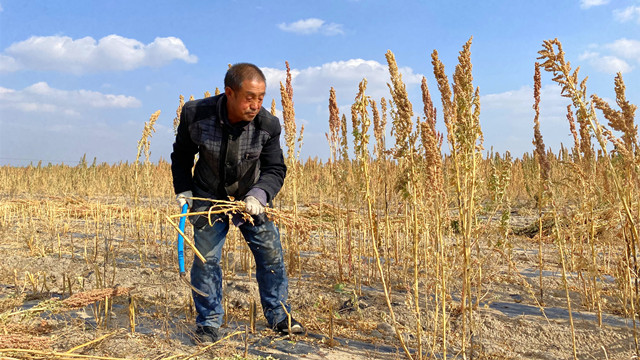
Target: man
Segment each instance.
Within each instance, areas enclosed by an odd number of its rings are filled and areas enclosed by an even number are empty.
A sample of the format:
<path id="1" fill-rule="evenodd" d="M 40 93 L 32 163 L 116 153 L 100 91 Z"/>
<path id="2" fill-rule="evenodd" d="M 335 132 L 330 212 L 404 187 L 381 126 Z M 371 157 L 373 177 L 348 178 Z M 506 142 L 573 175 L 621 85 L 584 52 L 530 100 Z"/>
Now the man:
<path id="1" fill-rule="evenodd" d="M 265 216 L 264 209 L 281 189 L 286 174 L 286 170 L 279 139 L 281 131 L 279 120 L 262 107 L 266 86 L 265 76 L 256 65 L 241 63 L 230 67 L 225 76 L 225 92 L 217 96 L 188 102 L 183 107 L 171 158 L 174 190 L 181 205 L 188 203 L 193 212 L 205 211 L 211 206 L 211 202 L 199 200 L 191 197 L 226 200 L 230 197 L 244 200 L 247 212 L 253 217 L 253 224 L 236 215 L 232 219 L 233 224 L 238 226 L 253 254 L 256 264 L 256 274 L 263 312 L 270 327 L 279 332 L 303 333 L 305 328 L 293 318 L 289 327 L 287 313 L 291 312 L 288 302 L 288 283 L 278 227 Z M 194 239 L 196 247 L 207 260 L 203 264 L 196 256 L 191 269 L 191 284 L 209 296 L 192 293 L 197 313 L 196 340 L 203 343 L 218 341 L 224 313 L 222 302 L 222 274 L 220 266 L 221 251 L 229 228 L 229 218 L 223 215 L 210 225 L 206 216 L 194 216 L 189 218 L 194 227 Z M 199 156 L 192 175 L 193 162 L 196 152 Z"/>

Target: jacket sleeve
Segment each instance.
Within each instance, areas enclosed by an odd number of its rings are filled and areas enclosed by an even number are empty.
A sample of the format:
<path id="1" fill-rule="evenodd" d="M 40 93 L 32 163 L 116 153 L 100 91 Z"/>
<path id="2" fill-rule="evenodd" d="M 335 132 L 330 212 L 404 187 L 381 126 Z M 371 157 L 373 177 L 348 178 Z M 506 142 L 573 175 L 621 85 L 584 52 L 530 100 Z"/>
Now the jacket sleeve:
<path id="1" fill-rule="evenodd" d="M 186 103 L 182 109 L 176 137 L 171 155 L 171 166 L 175 195 L 188 190 L 193 190 L 193 181 L 192 170 L 194 163 L 194 156 L 198 151 L 198 147 L 192 140 L 189 131 L 188 109 Z"/>
<path id="2" fill-rule="evenodd" d="M 287 170 L 284 160 L 282 150 L 280 144 L 280 137 L 281 129 L 279 124 L 276 119 L 276 124 L 275 129 L 271 132 L 271 136 L 264 145 L 260 157 L 260 177 L 253 187 L 261 189 L 265 191 L 267 195 L 267 203 L 271 202 L 283 185 Z"/>

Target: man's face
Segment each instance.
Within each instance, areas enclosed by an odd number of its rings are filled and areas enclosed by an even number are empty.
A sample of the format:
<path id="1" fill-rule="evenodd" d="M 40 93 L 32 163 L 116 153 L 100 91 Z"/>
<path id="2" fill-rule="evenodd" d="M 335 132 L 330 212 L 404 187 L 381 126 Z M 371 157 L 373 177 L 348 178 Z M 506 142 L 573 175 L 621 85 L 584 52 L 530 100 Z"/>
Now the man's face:
<path id="1" fill-rule="evenodd" d="M 259 80 L 244 80 L 239 89 L 235 91 L 229 87 L 224 88 L 227 96 L 227 108 L 230 123 L 235 123 L 241 121 L 252 121 L 258 113 L 260 111 L 265 94 L 266 87 L 264 82 Z"/>

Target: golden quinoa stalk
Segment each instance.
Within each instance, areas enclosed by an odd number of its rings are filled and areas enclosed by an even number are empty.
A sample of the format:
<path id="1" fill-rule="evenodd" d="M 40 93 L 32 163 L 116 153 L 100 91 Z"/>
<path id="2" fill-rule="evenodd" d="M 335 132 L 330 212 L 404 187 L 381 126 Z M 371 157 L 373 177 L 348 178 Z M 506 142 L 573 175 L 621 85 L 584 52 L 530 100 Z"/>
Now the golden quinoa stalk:
<path id="1" fill-rule="evenodd" d="M 539 161 L 542 181 L 545 186 L 548 185 L 547 181 L 550 181 L 550 166 L 547 157 L 544 143 L 540 129 L 539 115 L 540 115 L 539 105 L 540 101 L 541 78 L 540 71 L 540 64 L 536 62 L 535 64 L 534 87 L 534 109 L 535 113 L 534 122 L 534 139 L 533 143 L 535 147 L 535 153 Z"/>
<path id="2" fill-rule="evenodd" d="M 336 98 L 335 89 L 331 86 L 329 97 L 329 133 L 325 134 L 330 148 L 329 158 L 330 183 L 332 192 L 331 197 L 335 214 L 336 221 L 333 222 L 333 230 L 336 238 L 338 267 L 338 274 L 339 282 L 343 281 L 343 240 L 341 226 L 342 219 L 340 215 L 341 211 L 339 206 L 340 202 L 340 187 L 335 185 L 341 183 L 339 169 L 341 164 L 338 161 L 338 151 L 340 144 L 340 136 L 341 124 L 339 110 Z"/>
<path id="3" fill-rule="evenodd" d="M 580 140 L 576 128 L 576 122 L 573 116 L 572 106 L 567 104 L 567 111 L 566 118 L 569 123 L 570 131 L 574 140 L 574 147 L 572 152 L 576 160 L 581 160 L 580 149 L 581 145 Z"/>
<path id="4" fill-rule="evenodd" d="M 346 161 L 348 161 L 349 157 L 348 152 L 348 135 L 346 115 L 344 113 L 341 118 L 340 126 L 341 132 L 341 147 L 340 145 L 341 153 L 341 160 Z"/>
<path id="5" fill-rule="evenodd" d="M 483 137 L 479 122 L 480 106 L 479 89 L 473 87 L 472 65 L 470 57 L 470 49 L 472 38 L 470 38 L 459 53 L 458 62 L 453 77 L 453 94 L 444 70 L 444 66 L 438 58 L 437 50 L 432 53 L 432 63 L 434 67 L 434 73 L 441 95 L 444 117 L 454 173 L 452 177 L 455 188 L 459 213 L 459 222 L 462 239 L 462 273 L 463 282 L 461 298 L 462 328 L 462 352 L 466 354 L 471 332 L 473 332 L 473 308 L 477 306 L 481 296 L 482 272 L 482 266 L 476 268 L 476 301 L 474 305 L 472 293 L 471 248 L 474 243 L 479 261 L 480 251 L 478 241 L 473 241 L 476 235 L 476 201 L 478 186 L 478 168 L 481 156 Z"/>
<path id="6" fill-rule="evenodd" d="M 369 139 L 368 131 L 371 122 L 367 110 L 369 99 L 365 94 L 367 81 L 364 78 L 359 85 L 359 91 L 351 108 L 354 142 L 354 150 L 361 169 L 364 186 L 364 193 L 367 209 L 369 230 L 371 235 L 371 243 L 373 248 L 377 266 L 382 284 L 387 304 L 396 334 L 407 357 L 413 359 L 404 341 L 404 337 L 400 331 L 392 305 L 388 286 L 386 282 L 380 254 L 378 248 L 377 241 L 379 236 L 378 227 L 374 212 L 374 200 L 370 190 L 369 161 L 369 155 L 367 146 Z M 421 348 L 419 347 L 419 356 L 421 356 Z"/>
<path id="7" fill-rule="evenodd" d="M 433 105 L 426 80 L 423 76 L 421 88 L 423 96 L 425 121 L 421 123 L 421 127 L 420 131 L 422 144 L 425 150 L 425 163 L 426 179 L 428 184 L 433 184 L 432 188 L 426 192 L 435 196 L 431 191 L 436 191 L 438 195 L 443 196 L 445 193 L 444 188 L 442 155 L 441 148 L 443 137 L 436 129 L 436 117 L 437 113 L 436 109 Z"/>
<path id="8" fill-rule="evenodd" d="M 327 138 L 329 142 L 330 150 L 330 158 L 332 162 L 336 161 L 337 157 L 336 153 L 339 141 L 340 131 L 340 118 L 339 111 L 336 98 L 335 90 L 332 86 L 330 90 L 329 105 L 329 134 L 327 134 Z"/>
<path id="9" fill-rule="evenodd" d="M 378 127 L 380 130 L 381 140 L 379 145 L 379 149 L 381 149 L 384 153 L 380 155 L 387 157 L 386 147 L 386 135 L 387 113 L 387 101 L 383 96 L 380 101 L 381 111 L 381 117 L 379 121 Z"/>
<path id="10" fill-rule="evenodd" d="M 602 111 L 605 118 L 609 121 L 608 125 L 614 130 L 622 132 L 622 141 L 627 151 L 632 154 L 638 152 L 638 127 L 634 123 L 635 112 L 638 106 L 632 104 L 626 99 L 625 90 L 626 88 L 621 73 L 618 73 L 615 78 L 615 85 L 616 101 L 621 110 L 619 111 L 612 109 L 607 102 L 602 99 L 595 94 L 591 96 L 596 108 Z"/>
<path id="11" fill-rule="evenodd" d="M 452 100 L 453 97 L 448 79 L 445 73 L 445 68 L 443 63 L 439 59 L 437 50 L 432 51 L 432 64 L 434 68 L 434 75 L 436 79 L 441 97 L 443 108 L 443 115 L 446 128 L 448 141 L 451 146 L 452 156 L 455 156 L 456 147 L 454 146 L 456 142 L 454 137 L 456 126 L 456 115 Z"/>
<path id="12" fill-rule="evenodd" d="M 374 153 L 377 159 L 384 159 L 385 143 L 385 129 L 382 122 L 375 100 L 371 99 L 370 104 L 372 112 L 374 129 L 373 127 L 374 136 L 376 141 L 374 145 Z"/>
<path id="13" fill-rule="evenodd" d="M 539 205 L 539 255 L 540 277 L 540 302 L 543 303 L 542 271 L 543 271 L 542 260 L 542 208 L 544 204 L 543 198 L 548 198 L 552 205 L 554 217 L 556 240 L 556 244 L 560 253 L 560 259 L 562 267 L 562 277 L 565 290 L 571 331 L 572 341 L 573 357 L 577 359 L 577 353 L 574 322 L 572 312 L 571 299 L 569 295 L 569 289 L 566 272 L 565 249 L 565 243 L 559 233 L 558 226 L 559 222 L 555 208 L 554 196 L 551 188 L 550 167 L 540 129 L 539 116 L 540 91 L 541 85 L 540 64 L 535 62 L 534 89 L 534 108 L 535 112 L 534 123 L 534 141 L 536 157 L 540 165 L 540 189 L 539 194 L 540 198 Z"/>
<path id="14" fill-rule="evenodd" d="M 446 359 L 447 349 L 447 296 L 446 245 L 444 235 L 444 226 L 446 222 L 447 210 L 446 192 L 444 186 L 442 154 L 441 149 L 443 137 L 436 129 L 436 109 L 432 102 L 426 79 L 423 77 L 421 85 L 425 119 L 420 125 L 421 142 L 424 149 L 424 159 L 422 172 L 426 173 L 424 182 L 429 218 L 432 223 L 430 228 L 433 233 L 435 253 L 436 277 L 440 282 L 436 285 L 435 302 L 436 306 L 434 320 L 438 322 L 438 317 L 441 317 L 440 323 L 441 329 L 438 335 L 438 326 L 434 326 L 433 346 L 435 349 L 437 338 L 441 336 L 442 357 Z"/>
<path id="15" fill-rule="evenodd" d="M 150 153 L 149 146 L 150 148 L 150 141 L 149 139 L 155 131 L 154 125 L 158 118 L 161 112 L 160 109 L 154 113 L 150 117 L 149 121 L 145 122 L 141 138 L 138 142 L 138 150 L 136 158 L 136 162 L 137 164 L 143 152 L 145 156 L 145 161 L 148 162 Z"/>
<path id="16" fill-rule="evenodd" d="M 389 49 L 385 55 L 387 60 L 391 79 L 391 84 L 387 84 L 390 90 L 393 100 L 396 105 L 396 115 L 393 120 L 392 132 L 395 136 L 396 140 L 396 145 L 394 150 L 396 158 L 403 157 L 408 150 L 408 138 L 412 131 L 413 124 L 412 120 L 413 114 L 412 106 L 407 93 L 405 84 L 402 81 L 402 76 L 399 72 L 394 55 Z"/>
<path id="17" fill-rule="evenodd" d="M 639 231 L 635 212 L 640 210 L 634 207 L 638 196 L 636 185 L 638 174 L 628 171 L 633 167 L 625 166 L 628 161 L 614 162 L 608 152 L 607 145 L 610 141 L 616 146 L 621 145 L 622 152 L 615 148 L 623 157 L 628 153 L 624 141 L 617 141 L 610 131 L 600 124 L 596 116 L 594 103 L 598 105 L 606 114 L 611 123 L 610 126 L 616 126 L 627 136 L 626 141 L 633 139 L 633 127 L 627 128 L 628 121 L 627 117 L 632 116 L 635 109 L 626 100 L 624 94 L 624 86 L 619 75 L 616 82 L 616 96 L 622 111 L 618 113 L 612 112 L 598 97 L 592 97 L 592 101 L 587 101 L 586 88 L 586 78 L 578 82 L 578 68 L 572 72 L 570 63 L 565 60 L 561 43 L 556 39 L 543 41 L 543 49 L 539 51 L 540 59 L 544 60 L 543 67 L 554 75 L 553 81 L 557 82 L 562 88 L 561 94 L 570 99 L 576 109 L 577 121 L 588 129 L 589 134 L 593 133 L 600 147 L 598 158 L 593 162 L 585 154 L 585 165 L 592 164 L 597 167 L 599 162 L 606 165 L 607 178 L 611 178 L 615 186 L 616 197 L 615 201 L 622 207 L 621 217 L 624 236 L 627 243 L 626 266 L 637 272 L 637 245 L 640 241 Z M 635 292 L 631 292 L 629 301 L 633 322 L 634 329 L 633 333 L 636 353 L 640 353 L 638 349 L 638 339 L 636 323 L 636 310 L 640 296 L 638 281 L 636 276 L 635 285 Z M 585 138 L 581 138 L 581 147 L 585 149 Z"/>
<path id="18" fill-rule="evenodd" d="M 146 181 L 147 189 L 150 189 L 148 168 L 150 164 L 149 158 L 150 154 L 150 141 L 149 139 L 155 131 L 154 125 L 158 118 L 161 112 L 160 109 L 154 113 L 150 117 L 149 121 L 145 122 L 141 138 L 138 142 L 137 153 L 135 164 L 135 184 L 134 202 L 137 208 L 139 197 L 139 188 L 140 188 L 138 180 L 139 179 L 138 170 L 140 158 L 143 152 L 145 156 L 144 164 L 147 170 L 146 175 Z"/>
<path id="19" fill-rule="evenodd" d="M 587 124 L 599 143 L 603 154 L 607 154 L 607 138 L 603 132 L 604 128 L 598 121 L 595 115 L 594 106 L 586 100 L 586 78 L 578 85 L 578 68 L 572 74 L 570 63 L 565 61 L 561 43 L 556 39 L 543 41 L 543 50 L 539 51 L 540 59 L 546 59 L 543 65 L 546 70 L 554 74 L 554 81 L 561 85 L 563 96 L 570 98 L 577 110 L 578 122 L 583 121 Z M 639 231 L 631 207 L 633 198 L 630 193 L 626 192 L 619 174 L 612 162 L 609 155 L 604 157 L 608 166 L 608 170 L 614 182 L 618 196 L 622 203 L 624 210 L 624 214 L 630 227 L 630 233 L 633 244 L 637 244 L 640 240 Z M 633 116 L 635 108 L 626 102 L 623 83 L 620 81 L 616 83 L 617 98 L 623 108 L 626 117 Z M 625 120 L 620 123 L 616 122 L 616 127 L 625 124 L 629 121 Z M 625 133 L 630 139 L 632 134 Z"/>
<path id="20" fill-rule="evenodd" d="M 179 99 L 179 103 L 178 107 L 176 111 L 176 116 L 173 120 L 173 124 L 174 136 L 177 135 L 177 130 L 179 125 L 181 114 L 182 108 L 184 104 L 184 96 L 180 94 Z"/>
<path id="21" fill-rule="evenodd" d="M 286 67 L 286 79 L 285 86 L 280 82 L 281 101 L 283 109 L 282 114 L 285 134 L 284 136 L 287 149 L 287 156 L 286 158 L 288 170 L 288 180 L 291 185 L 291 198 L 294 214 L 294 218 L 297 218 L 298 200 L 298 184 L 299 170 L 298 162 L 295 151 L 296 147 L 296 137 L 297 133 L 293 97 L 293 90 L 291 82 L 291 75 L 289 63 L 285 61 Z M 296 268 L 296 265 L 300 266 L 299 242 L 295 240 L 297 236 L 297 230 L 295 225 L 289 229 L 288 237 L 289 249 L 289 257 L 290 255 L 289 265 L 291 269 Z M 302 131 L 299 140 L 302 141 Z"/>
<path id="22" fill-rule="evenodd" d="M 287 147 L 287 157 L 291 162 L 294 158 L 295 148 L 295 139 L 297 132 L 295 120 L 295 114 L 293 100 L 293 91 L 291 83 L 291 76 L 289 64 L 290 63 L 286 62 L 286 80 L 285 85 L 280 83 L 281 101 L 283 109 L 282 114 L 284 124 L 285 136 L 285 143 Z M 295 169 L 292 169 L 295 173 Z"/>
<path id="23" fill-rule="evenodd" d="M 534 85 L 534 109 L 535 113 L 534 122 L 534 139 L 533 144 L 535 147 L 535 157 L 539 163 L 539 170 L 540 179 L 538 189 L 538 223 L 539 227 L 538 234 L 538 251 L 539 273 L 539 287 L 540 297 L 539 302 L 544 305 L 543 271 L 544 269 L 543 260 L 543 250 L 542 246 L 543 238 L 543 217 L 544 197 L 548 195 L 550 178 L 550 166 L 546 154 L 545 146 L 543 140 L 540 130 L 540 125 L 539 118 L 540 112 L 539 107 L 540 99 L 541 83 L 540 64 L 535 62 Z"/>

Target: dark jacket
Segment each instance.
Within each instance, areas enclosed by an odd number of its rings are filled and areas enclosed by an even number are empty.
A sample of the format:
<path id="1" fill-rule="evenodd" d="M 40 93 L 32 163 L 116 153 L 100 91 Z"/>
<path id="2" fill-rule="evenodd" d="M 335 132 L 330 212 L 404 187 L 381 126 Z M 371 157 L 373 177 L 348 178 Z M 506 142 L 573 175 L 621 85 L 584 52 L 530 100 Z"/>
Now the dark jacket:
<path id="1" fill-rule="evenodd" d="M 279 140 L 281 128 L 278 118 L 271 115 L 263 106 L 252 122 L 244 121 L 231 125 L 228 120 L 225 93 L 217 96 L 187 102 L 183 107 L 171 158 L 174 190 L 176 194 L 189 190 L 193 191 L 194 197 L 199 197 L 226 200 L 229 196 L 241 201 L 250 190 L 262 189 L 266 195 L 266 202 L 270 202 L 282 187 L 286 173 L 286 168 Z M 194 203 L 192 211 L 199 211 L 205 204 Z M 192 170 L 195 153 L 199 154 L 192 177 Z"/>

